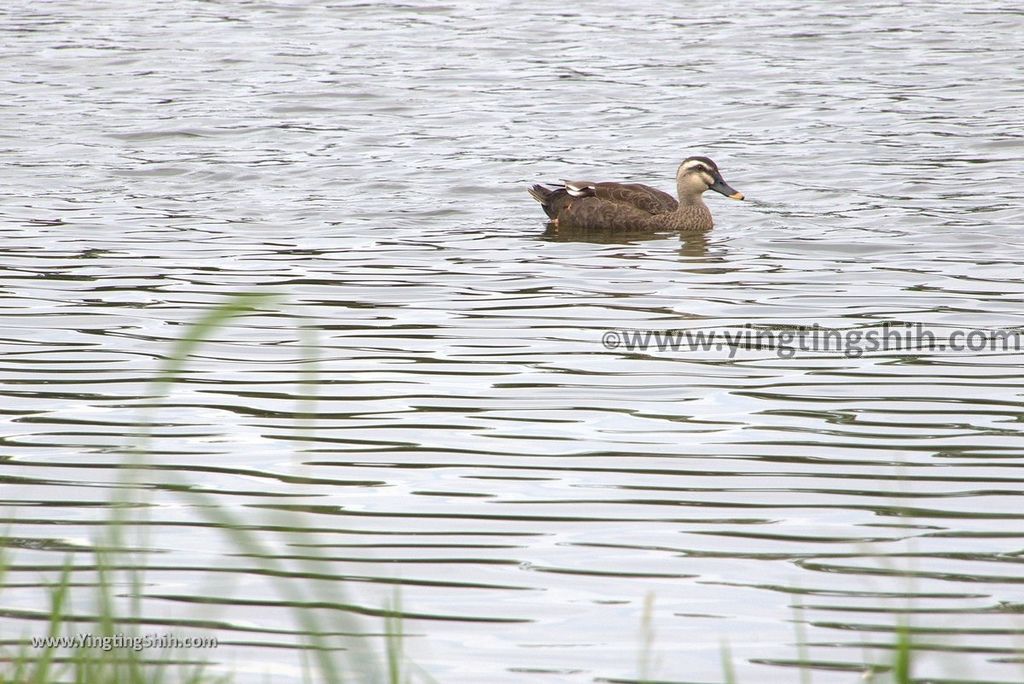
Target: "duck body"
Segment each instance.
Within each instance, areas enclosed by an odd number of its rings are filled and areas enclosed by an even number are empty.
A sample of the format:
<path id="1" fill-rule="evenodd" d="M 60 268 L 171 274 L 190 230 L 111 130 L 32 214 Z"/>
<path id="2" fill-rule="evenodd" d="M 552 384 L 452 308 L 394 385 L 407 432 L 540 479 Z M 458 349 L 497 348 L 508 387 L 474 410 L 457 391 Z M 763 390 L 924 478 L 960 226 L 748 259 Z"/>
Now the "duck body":
<path id="1" fill-rule="evenodd" d="M 550 188 L 536 184 L 528 191 L 541 205 L 555 227 L 569 229 L 639 231 L 706 231 L 714 227 L 711 212 L 701 198 L 704 191 L 711 189 L 734 199 L 743 199 L 743 195 L 726 184 L 714 162 L 706 157 L 695 156 L 684 160 L 677 170 L 677 186 L 678 200 L 667 193 L 643 184 L 606 182 L 564 181 L 560 187 Z"/>

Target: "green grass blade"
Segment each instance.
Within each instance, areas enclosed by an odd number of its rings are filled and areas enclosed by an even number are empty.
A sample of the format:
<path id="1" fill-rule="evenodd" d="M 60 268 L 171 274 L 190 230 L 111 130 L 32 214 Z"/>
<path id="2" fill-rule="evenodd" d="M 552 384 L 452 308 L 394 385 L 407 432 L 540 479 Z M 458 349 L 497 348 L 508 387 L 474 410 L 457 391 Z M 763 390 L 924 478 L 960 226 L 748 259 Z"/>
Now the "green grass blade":
<path id="1" fill-rule="evenodd" d="M 720 649 L 720 656 L 725 684 L 736 684 L 736 677 L 730 649 L 728 641 L 722 641 Z"/>
<path id="2" fill-rule="evenodd" d="M 893 665 L 893 676 L 895 684 L 911 684 L 912 680 L 912 671 L 913 647 L 912 638 L 909 627 L 905 621 L 901 620 L 897 634 L 897 639 Z"/>

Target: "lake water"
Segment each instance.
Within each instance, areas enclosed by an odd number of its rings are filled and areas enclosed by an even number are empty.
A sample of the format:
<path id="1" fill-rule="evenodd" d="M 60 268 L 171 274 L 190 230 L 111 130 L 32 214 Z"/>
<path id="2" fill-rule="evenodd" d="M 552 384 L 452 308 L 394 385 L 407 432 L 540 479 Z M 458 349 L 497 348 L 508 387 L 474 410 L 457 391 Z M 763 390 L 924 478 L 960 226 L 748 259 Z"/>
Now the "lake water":
<path id="1" fill-rule="evenodd" d="M 1017 3 L 859 2 L 846 9 L 811 2 L 559 3 L 33 2 L 14 0 L 1 9 L 0 194 L 0 523 L 10 566 L 0 598 L 0 642 L 45 633 L 46 589 L 72 550 L 84 582 L 113 501 L 126 490 L 146 505 L 144 630 L 218 636 L 217 651 L 189 651 L 237 671 L 236 682 L 298 681 L 302 627 L 255 558 L 225 535 L 218 509 L 247 523 L 267 555 L 308 579 L 325 614 L 356 615 L 360 641 L 380 647 L 378 611 L 399 592 L 410 657 L 439 682 L 723 681 L 720 652 L 727 642 L 740 682 L 799 682 L 798 659 L 816 665 L 815 681 L 856 682 L 865 663 L 887 665 L 902 620 L 922 649 L 916 675 L 981 682 L 1024 681 L 1024 367 L 1019 349 L 780 352 L 777 342 L 699 350 L 605 348 L 603 334 L 623 330 L 793 331 L 795 326 L 857 332 L 883 324 L 919 324 L 939 337 L 1024 327 L 1024 119 L 1024 13 Z M 566 177 L 639 181 L 672 190 L 675 166 L 691 153 L 712 156 L 746 203 L 708 193 L 717 228 L 706 236 L 545 236 L 543 214 L 525 187 Z M 209 334 L 159 408 L 150 383 L 191 321 L 240 291 L 280 295 Z M 125 483 L 127 452 L 149 415 L 155 423 L 145 467 Z M 87 591 L 71 612 L 92 615 Z"/>

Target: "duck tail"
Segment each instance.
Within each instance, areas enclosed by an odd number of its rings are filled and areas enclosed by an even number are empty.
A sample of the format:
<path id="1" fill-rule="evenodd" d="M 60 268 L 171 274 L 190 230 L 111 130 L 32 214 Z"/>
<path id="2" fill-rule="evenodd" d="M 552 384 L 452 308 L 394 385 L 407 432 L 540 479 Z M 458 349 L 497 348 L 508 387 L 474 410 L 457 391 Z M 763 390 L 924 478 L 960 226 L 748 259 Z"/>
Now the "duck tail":
<path id="1" fill-rule="evenodd" d="M 550 197 L 555 191 L 542 185 L 537 184 L 528 189 L 528 193 L 537 201 L 543 205 L 547 204 Z"/>
<path id="2" fill-rule="evenodd" d="M 549 218 L 555 219 L 568 196 L 564 188 L 549 188 L 542 185 L 535 185 L 528 189 L 529 194 L 542 205 L 543 210 Z"/>

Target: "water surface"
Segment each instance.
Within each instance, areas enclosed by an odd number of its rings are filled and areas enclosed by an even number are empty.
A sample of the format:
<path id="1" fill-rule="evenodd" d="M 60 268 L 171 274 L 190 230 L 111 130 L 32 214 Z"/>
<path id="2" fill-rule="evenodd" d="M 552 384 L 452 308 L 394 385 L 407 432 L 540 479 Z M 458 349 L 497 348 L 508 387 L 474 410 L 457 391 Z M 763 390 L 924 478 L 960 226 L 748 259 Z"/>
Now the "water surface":
<path id="1" fill-rule="evenodd" d="M 149 463 L 133 488 L 147 507 L 146 629 L 218 635 L 213 659 L 239 671 L 238 681 L 298 681 L 301 628 L 256 561 L 231 544 L 205 507 L 178 492 L 183 481 L 250 525 L 273 555 L 308 576 L 326 613 L 359 614 L 362 634 L 380 634 L 373 617 L 399 586 L 412 658 L 441 682 L 586 682 L 640 677 L 644 597 L 653 595 L 650 677 L 673 682 L 721 682 L 720 643 L 729 643 L 740 681 L 798 682 L 798 628 L 823 681 L 855 681 L 863 663 L 888 664 L 899 621 L 909 621 L 925 651 L 916 675 L 1001 683 L 1022 681 L 1023 365 L 1018 351 L 809 352 L 782 359 L 774 348 L 693 351 L 605 349 L 601 335 L 616 329 L 782 329 L 802 325 L 852 330 L 889 321 L 921 323 L 936 331 L 1015 328 L 1024 324 L 1021 98 L 1024 14 L 1012 4 L 864 2 L 846 10 L 799 2 L 724 3 L 523 5 L 337 2 L 320 8 L 287 2 L 8 3 L 0 13 L 4 94 L 0 130 L 0 339 L 0 513 L 12 564 L 1 599 L 4 641 L 45 631 L 45 587 L 71 551 L 88 551 L 109 518 L 130 443 L 153 402 L 151 380 L 190 321 L 237 292 L 280 292 L 281 298 L 211 334 L 155 416 Z M 708 236 L 544 237 L 543 215 L 524 187 L 568 177 L 639 181 L 670 189 L 675 166 L 688 154 L 709 154 L 748 202 L 707 197 L 718 226 Z M 315 550 L 332 560 L 299 564 Z"/>

